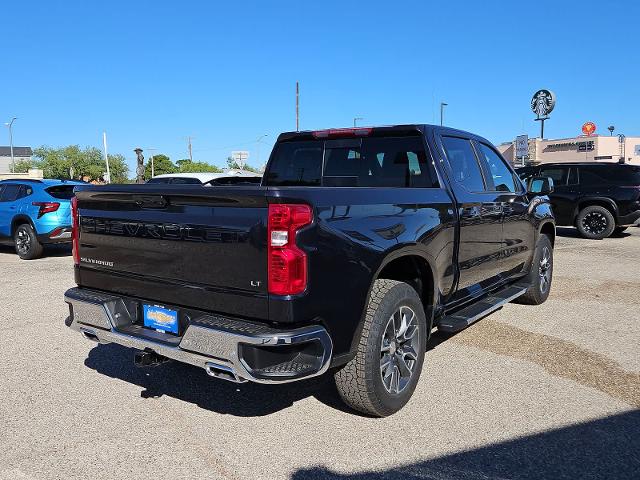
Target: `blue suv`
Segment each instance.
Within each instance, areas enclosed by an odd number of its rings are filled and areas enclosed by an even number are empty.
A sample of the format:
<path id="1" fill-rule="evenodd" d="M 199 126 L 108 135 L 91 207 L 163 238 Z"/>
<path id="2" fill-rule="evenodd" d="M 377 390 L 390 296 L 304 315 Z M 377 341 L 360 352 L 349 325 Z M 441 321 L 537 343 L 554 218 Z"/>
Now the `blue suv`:
<path id="1" fill-rule="evenodd" d="M 71 207 L 71 200 L 74 195 L 73 190 L 76 185 L 84 185 L 81 181 L 14 179 L 0 181 L 0 243 L 14 245 L 17 253 L 22 259 L 34 259 L 42 255 L 45 244 L 62 243 L 71 242 L 72 230 Z"/>

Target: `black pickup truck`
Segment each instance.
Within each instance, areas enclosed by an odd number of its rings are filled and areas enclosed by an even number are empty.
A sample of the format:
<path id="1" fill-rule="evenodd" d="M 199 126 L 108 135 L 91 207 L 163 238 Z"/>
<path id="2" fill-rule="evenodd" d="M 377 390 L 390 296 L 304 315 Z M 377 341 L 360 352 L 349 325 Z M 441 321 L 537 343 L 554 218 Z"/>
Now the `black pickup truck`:
<path id="1" fill-rule="evenodd" d="M 67 291 L 64 298 L 71 308 L 66 324 L 94 342 L 120 344 L 137 350 L 135 361 L 140 365 L 156 365 L 170 358 L 200 367 L 212 376 L 238 382 L 285 383 L 331 372 L 343 399 L 356 410 L 375 416 L 387 416 L 399 410 L 411 397 L 421 373 L 427 342 L 433 329 L 454 333 L 513 300 L 535 305 L 545 301 L 551 288 L 555 226 L 548 199 L 553 184 L 543 178 L 533 183 L 539 191 L 530 193 L 489 141 L 464 131 L 426 125 L 406 125 L 387 127 L 324 130 L 280 134 L 260 185 L 214 187 L 182 185 L 114 185 L 77 188 L 73 203 L 75 280 L 78 286 Z"/>

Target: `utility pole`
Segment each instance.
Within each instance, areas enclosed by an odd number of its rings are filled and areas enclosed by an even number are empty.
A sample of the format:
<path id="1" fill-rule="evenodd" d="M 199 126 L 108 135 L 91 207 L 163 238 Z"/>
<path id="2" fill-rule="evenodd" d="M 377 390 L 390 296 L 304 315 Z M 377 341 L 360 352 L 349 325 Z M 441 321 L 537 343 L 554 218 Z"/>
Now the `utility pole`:
<path id="1" fill-rule="evenodd" d="M 188 138 L 188 149 L 190 162 L 194 161 L 193 160 L 192 155 L 192 141 L 191 143 L 192 138 L 190 135 Z"/>
<path id="2" fill-rule="evenodd" d="M 296 81 L 296 131 L 299 131 L 299 83 L 300 82 Z"/>
<path id="3" fill-rule="evenodd" d="M 108 156 L 107 143 L 107 139 L 106 132 L 103 132 L 103 139 L 104 157 L 106 165 L 106 179 L 105 179 L 107 184 L 111 183 L 110 174 L 110 170 Z"/>
<path id="4" fill-rule="evenodd" d="M 440 105 L 440 126 L 443 126 L 444 112 L 444 107 L 447 106 L 448 106 L 448 104 L 444 102 L 441 102 Z"/>
<path id="5" fill-rule="evenodd" d="M 13 117 L 10 122 L 5 123 L 5 126 L 9 127 L 10 145 L 11 165 L 11 169 L 12 173 L 15 173 L 15 169 L 14 152 L 13 147 L 12 130 L 12 126 L 17 117 Z"/>

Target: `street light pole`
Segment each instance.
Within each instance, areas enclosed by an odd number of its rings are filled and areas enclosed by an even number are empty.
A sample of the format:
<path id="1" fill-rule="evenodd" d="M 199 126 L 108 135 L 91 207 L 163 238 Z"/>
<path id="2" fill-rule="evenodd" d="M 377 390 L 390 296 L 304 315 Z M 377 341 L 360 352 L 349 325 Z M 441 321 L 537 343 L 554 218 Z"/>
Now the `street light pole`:
<path id="1" fill-rule="evenodd" d="M 9 127 L 10 145 L 11 165 L 12 173 L 15 173 L 15 169 L 14 152 L 13 148 L 12 131 L 12 127 L 13 123 L 17 118 L 18 117 L 13 117 L 10 122 L 5 123 L 5 126 Z"/>
<path id="2" fill-rule="evenodd" d="M 361 120 L 365 120 L 364 119 L 363 117 L 354 117 L 353 122 L 353 126 L 355 129 L 357 125 L 357 121 Z"/>
<path id="3" fill-rule="evenodd" d="M 263 139 L 269 136 L 267 135 L 269 134 L 263 134 L 256 140 L 257 148 L 257 164 L 259 168 L 260 166 L 260 144 L 262 140 Z"/>
<path id="4" fill-rule="evenodd" d="M 444 111 L 444 107 L 447 106 L 448 106 L 448 104 L 444 102 L 441 102 L 440 105 L 440 126 L 443 126 Z"/>

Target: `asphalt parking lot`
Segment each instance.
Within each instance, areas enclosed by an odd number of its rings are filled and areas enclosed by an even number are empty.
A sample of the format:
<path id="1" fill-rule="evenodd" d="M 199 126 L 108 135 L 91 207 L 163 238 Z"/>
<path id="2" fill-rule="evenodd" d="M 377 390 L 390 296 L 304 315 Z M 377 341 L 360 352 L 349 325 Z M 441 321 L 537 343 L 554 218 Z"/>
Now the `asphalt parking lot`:
<path id="1" fill-rule="evenodd" d="M 62 292 L 73 285 L 71 259 L 65 250 L 36 261 L 21 261 L 7 248 L 0 249 L 0 480 L 29 479 L 145 478 L 164 479 L 325 478 L 329 479 L 400 478 L 452 479 L 543 478 L 639 478 L 640 451 L 640 228 L 630 228 L 624 237 L 597 241 L 581 240 L 572 229 L 561 229 L 556 245 L 554 285 L 549 301 L 538 308 L 511 304 L 455 336 L 434 335 L 422 377 L 411 403 L 397 414 L 385 419 L 364 418 L 348 411 L 339 403 L 328 377 L 286 386 L 237 385 L 209 378 L 203 370 L 173 363 L 153 369 L 135 369 L 132 352 L 115 345 L 94 345 L 63 326 L 67 311 Z"/>

